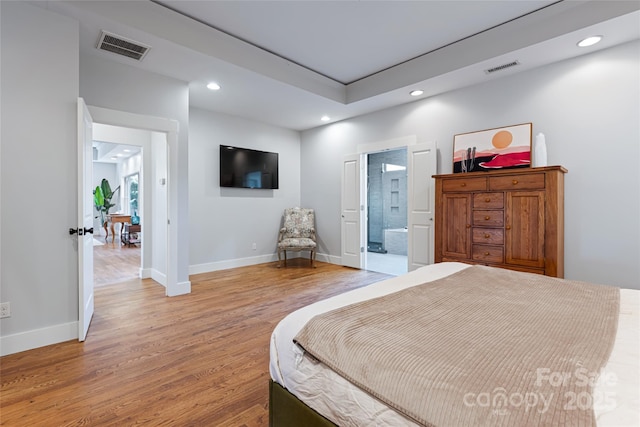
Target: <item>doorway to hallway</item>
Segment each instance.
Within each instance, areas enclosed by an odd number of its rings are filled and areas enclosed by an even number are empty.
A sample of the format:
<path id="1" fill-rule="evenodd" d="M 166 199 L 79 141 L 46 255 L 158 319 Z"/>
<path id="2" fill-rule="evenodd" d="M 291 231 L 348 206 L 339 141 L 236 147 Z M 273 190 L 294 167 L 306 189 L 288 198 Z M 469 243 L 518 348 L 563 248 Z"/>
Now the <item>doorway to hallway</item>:
<path id="1" fill-rule="evenodd" d="M 94 284 L 98 286 L 130 279 L 142 277 L 144 268 L 141 256 L 143 241 L 140 223 L 144 222 L 142 204 L 140 198 L 144 191 L 142 187 L 143 181 L 140 177 L 143 171 L 144 155 L 148 156 L 152 150 L 150 144 L 152 132 L 143 130 L 93 123 L 93 170 L 94 208 Z M 114 194 L 101 209 L 97 209 L 95 194 L 103 186 L 105 179 Z M 115 213 L 120 220 L 111 222 L 109 218 Z M 148 252 L 153 248 L 145 242 Z M 151 214 L 152 210 L 148 207 L 147 214 Z"/>

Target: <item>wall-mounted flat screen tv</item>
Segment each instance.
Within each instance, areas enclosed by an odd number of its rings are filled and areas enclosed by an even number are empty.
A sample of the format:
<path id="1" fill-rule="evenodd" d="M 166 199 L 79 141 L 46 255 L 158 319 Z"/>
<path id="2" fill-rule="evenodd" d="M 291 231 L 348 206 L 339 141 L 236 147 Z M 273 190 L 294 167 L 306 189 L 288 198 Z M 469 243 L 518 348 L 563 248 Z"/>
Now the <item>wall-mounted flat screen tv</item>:
<path id="1" fill-rule="evenodd" d="M 255 150 L 224 145 L 220 145 L 220 187 L 264 189 L 278 189 L 279 185 L 278 180 L 278 153 Z"/>

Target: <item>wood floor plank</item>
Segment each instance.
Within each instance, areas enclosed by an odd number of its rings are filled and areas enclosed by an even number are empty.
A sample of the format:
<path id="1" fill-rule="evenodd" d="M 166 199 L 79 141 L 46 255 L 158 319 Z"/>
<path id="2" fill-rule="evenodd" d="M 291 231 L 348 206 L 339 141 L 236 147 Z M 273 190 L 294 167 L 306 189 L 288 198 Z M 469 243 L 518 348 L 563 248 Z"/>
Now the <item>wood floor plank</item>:
<path id="1" fill-rule="evenodd" d="M 164 296 L 164 288 L 150 279 L 135 279 L 95 288 L 95 314 L 85 343 L 71 341 L 0 358 L 0 426 L 99 426 L 144 424 L 158 426 L 268 426 L 269 339 L 273 328 L 289 312 L 318 300 L 388 278 L 386 274 L 364 271 L 318 262 L 316 268 L 309 268 L 307 259 L 292 259 L 286 268 L 277 268 L 276 262 L 191 276 L 192 294 L 169 298 Z"/>

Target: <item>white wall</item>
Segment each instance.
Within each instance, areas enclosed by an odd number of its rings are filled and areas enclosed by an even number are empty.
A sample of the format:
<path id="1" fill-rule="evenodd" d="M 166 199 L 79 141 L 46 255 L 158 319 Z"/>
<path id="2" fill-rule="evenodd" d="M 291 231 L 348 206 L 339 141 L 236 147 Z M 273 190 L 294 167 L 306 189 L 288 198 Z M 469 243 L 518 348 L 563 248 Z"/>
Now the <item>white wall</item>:
<path id="1" fill-rule="evenodd" d="M 236 117 L 193 108 L 190 111 L 189 193 L 190 207 L 190 256 L 191 272 L 196 273 L 275 260 L 278 233 L 284 208 L 300 205 L 300 137 L 299 132 L 267 125 Z M 230 145 L 279 153 L 279 189 L 272 190 L 220 188 L 219 183 L 219 145 Z M 252 243 L 256 243 L 256 250 L 252 250 Z"/>
<path id="2" fill-rule="evenodd" d="M 11 302 L 11 317 L 0 320 L 0 354 L 6 354 L 77 337 L 78 305 L 77 238 L 69 235 L 69 227 L 78 227 L 77 186 L 77 124 L 78 70 L 78 24 L 73 20 L 21 2 L 0 2 L 1 18 L 0 33 L 1 67 L 1 132 L 0 136 L 1 166 L 1 250 L 0 297 L 3 302 Z"/>
<path id="3" fill-rule="evenodd" d="M 439 148 L 439 173 L 452 172 L 452 142 L 455 134 L 532 121 L 534 134 L 542 132 L 546 135 L 549 164 L 560 164 L 568 169 L 565 185 L 565 274 L 567 278 L 640 289 L 640 123 L 640 41 L 627 44 L 405 105 L 314 129 L 302 133 L 301 158 L 302 204 L 316 209 L 321 251 L 340 256 L 340 164 L 344 154 L 355 153 L 357 144 L 416 134 L 419 142 L 436 141 Z"/>
<path id="4" fill-rule="evenodd" d="M 96 56 L 91 55 L 80 58 L 80 93 L 88 105 L 95 106 L 132 113 L 176 120 L 179 124 L 178 144 L 169 148 L 170 192 L 176 200 L 170 201 L 172 208 L 169 215 L 175 239 L 178 263 L 177 270 L 171 273 L 177 275 L 177 280 L 180 285 L 188 284 L 189 247 L 188 202 L 189 185 L 188 164 L 189 115 L 188 102 L 188 83 L 151 73 L 112 61 L 108 61 Z"/>

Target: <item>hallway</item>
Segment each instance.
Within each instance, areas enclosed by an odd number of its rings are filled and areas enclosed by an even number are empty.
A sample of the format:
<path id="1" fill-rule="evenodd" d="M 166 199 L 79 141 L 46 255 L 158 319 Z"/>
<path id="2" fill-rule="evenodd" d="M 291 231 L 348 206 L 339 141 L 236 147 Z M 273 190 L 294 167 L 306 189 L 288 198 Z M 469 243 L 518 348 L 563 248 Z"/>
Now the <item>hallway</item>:
<path id="1" fill-rule="evenodd" d="M 96 236 L 94 239 L 94 286 L 96 287 L 108 285 L 139 278 L 139 273 L 141 266 L 141 249 L 139 245 L 122 245 L 118 235 L 115 239 L 115 243 L 111 241 L 111 237 L 109 237 L 109 242 L 105 244 L 104 236 Z M 98 245 L 96 241 L 103 244 Z"/>

